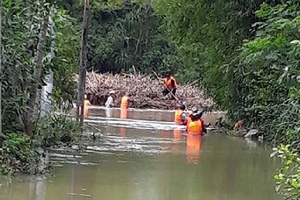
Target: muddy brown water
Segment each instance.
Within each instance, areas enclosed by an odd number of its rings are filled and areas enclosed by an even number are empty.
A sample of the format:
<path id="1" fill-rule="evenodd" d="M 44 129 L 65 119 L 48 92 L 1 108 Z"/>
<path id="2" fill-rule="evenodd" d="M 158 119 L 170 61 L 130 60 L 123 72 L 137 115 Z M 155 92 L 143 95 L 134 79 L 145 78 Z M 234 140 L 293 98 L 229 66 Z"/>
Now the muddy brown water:
<path id="1" fill-rule="evenodd" d="M 266 144 L 245 139 L 228 137 L 220 133 L 212 132 L 201 138 L 193 136 L 186 136 L 184 131 L 178 129 L 172 130 L 163 126 L 171 127 L 173 116 L 173 112 L 151 111 L 133 111 L 129 112 L 125 120 L 128 124 L 139 123 L 140 127 L 130 128 L 130 126 L 124 126 L 116 119 L 112 119 L 117 123 L 108 125 L 99 123 L 95 125 L 102 131 L 95 141 L 87 140 L 82 141 L 83 150 L 79 154 L 77 144 L 69 149 L 53 149 L 49 151 L 49 158 L 54 167 L 51 171 L 52 176 L 19 176 L 11 178 L 5 177 L 0 177 L 0 200 L 81 200 L 85 199 L 102 200 L 197 200 L 278 200 L 282 199 L 277 196 L 274 189 L 275 183 L 273 177 L 276 169 L 279 165 L 279 160 L 270 157 L 271 149 Z M 106 117 L 105 110 L 90 110 L 91 117 L 97 122 L 97 117 Z M 213 121 L 219 114 L 206 115 L 206 121 Z M 121 112 L 114 109 L 111 117 L 118 118 Z M 143 123 L 154 123 L 153 128 L 144 128 Z M 168 122 L 155 122 L 163 119 Z"/>

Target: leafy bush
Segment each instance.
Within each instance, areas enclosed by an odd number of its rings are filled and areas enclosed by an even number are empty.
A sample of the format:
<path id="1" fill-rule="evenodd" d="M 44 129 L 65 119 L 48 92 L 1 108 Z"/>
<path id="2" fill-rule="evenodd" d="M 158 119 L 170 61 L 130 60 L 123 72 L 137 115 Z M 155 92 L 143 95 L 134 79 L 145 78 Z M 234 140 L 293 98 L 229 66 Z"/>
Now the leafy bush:
<path id="1" fill-rule="evenodd" d="M 3 141 L 2 148 L 0 148 L 0 162 L 1 164 L 0 169 L 0 173 L 7 174 L 18 172 L 32 172 L 34 169 L 34 167 L 37 163 L 37 155 L 33 149 L 32 146 L 32 141 L 28 136 L 20 134 L 21 133 L 10 133 L 5 136 L 5 140 Z"/>
<path id="2" fill-rule="evenodd" d="M 300 159 L 298 153 L 294 150 L 292 149 L 290 145 L 280 145 L 279 147 L 274 149 L 275 150 L 272 156 L 277 155 L 281 160 L 283 164 L 283 166 L 278 169 L 276 174 L 274 177 L 276 181 L 276 190 L 277 192 L 285 197 L 285 199 L 294 200 L 298 200 L 300 197 Z"/>
<path id="3" fill-rule="evenodd" d="M 77 123 L 69 117 L 65 115 L 60 115 L 50 114 L 40 120 L 37 126 L 35 137 L 35 145 L 40 145 L 46 147 L 61 144 L 61 143 L 70 144 L 76 140 L 79 134 L 79 128 Z"/>

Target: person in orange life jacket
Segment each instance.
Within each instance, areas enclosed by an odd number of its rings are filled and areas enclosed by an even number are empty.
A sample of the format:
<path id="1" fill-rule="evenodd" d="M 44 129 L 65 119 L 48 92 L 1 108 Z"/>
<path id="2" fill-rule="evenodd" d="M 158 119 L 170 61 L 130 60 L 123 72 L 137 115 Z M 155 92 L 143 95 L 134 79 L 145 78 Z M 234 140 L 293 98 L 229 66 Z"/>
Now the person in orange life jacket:
<path id="1" fill-rule="evenodd" d="M 206 124 L 205 124 L 203 119 L 202 116 L 204 112 L 204 110 L 203 110 L 200 112 L 199 112 L 197 107 L 193 107 L 192 109 L 192 113 L 188 116 L 187 123 L 187 127 L 188 125 L 192 120 L 191 121 L 191 116 L 194 115 L 194 119 L 196 120 L 200 120 L 201 124 L 202 124 L 202 128 L 204 133 L 207 133 L 207 131 L 206 127 L 210 126 L 210 123 Z"/>
<path id="2" fill-rule="evenodd" d="M 136 102 L 135 101 L 131 99 L 132 95 L 130 92 L 126 92 L 126 94 L 122 97 L 121 102 L 121 108 L 125 109 L 123 108 L 127 109 L 129 108 L 129 104 L 132 103 Z"/>
<path id="3" fill-rule="evenodd" d="M 171 92 L 172 92 L 173 96 L 172 94 L 172 99 L 175 99 L 175 97 L 174 97 L 176 93 L 177 87 L 177 83 L 174 77 L 173 77 L 171 72 L 169 71 L 168 70 L 166 78 L 164 79 L 164 83 L 166 88 L 162 91 L 163 95 L 165 96 Z"/>
<path id="4" fill-rule="evenodd" d="M 86 93 L 84 96 L 84 111 L 83 109 L 84 113 L 83 113 L 85 117 L 88 116 L 88 108 L 91 104 L 87 97 Z"/>
<path id="5" fill-rule="evenodd" d="M 189 114 L 187 118 L 187 124 L 186 122 L 187 126 L 192 120 L 191 119 L 192 114 L 197 114 L 198 112 L 198 108 L 197 107 L 193 107 L 192 109 L 192 113 Z"/>
<path id="6" fill-rule="evenodd" d="M 203 127 L 201 121 L 200 121 L 198 113 L 193 113 L 191 116 L 191 122 L 187 125 L 187 129 L 186 130 L 188 134 L 193 135 L 203 135 Z"/>
<path id="7" fill-rule="evenodd" d="M 174 118 L 175 124 L 180 125 L 186 125 L 186 114 L 184 113 L 185 109 L 185 105 L 184 104 L 180 104 L 179 109 L 175 111 L 175 115 Z"/>

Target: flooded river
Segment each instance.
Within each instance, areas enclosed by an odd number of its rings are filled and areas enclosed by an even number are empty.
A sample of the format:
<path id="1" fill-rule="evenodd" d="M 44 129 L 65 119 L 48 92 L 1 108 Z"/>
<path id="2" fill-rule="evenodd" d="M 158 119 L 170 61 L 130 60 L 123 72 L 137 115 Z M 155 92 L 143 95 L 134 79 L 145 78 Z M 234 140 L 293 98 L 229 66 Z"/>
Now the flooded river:
<path id="1" fill-rule="evenodd" d="M 220 133 L 212 132 L 203 137 L 187 136 L 181 127 L 174 126 L 172 122 L 173 118 L 173 112 L 145 111 L 130 110 L 126 118 L 120 119 L 120 110 L 98 110 L 91 110 L 87 121 L 92 122 L 101 132 L 94 141 L 86 139 L 81 144 L 83 150 L 79 152 L 76 144 L 70 149 L 53 149 L 49 151 L 50 161 L 54 167 L 51 171 L 51 175 L 46 178 L 42 176 L 19 176 L 12 178 L 0 177 L 0 200 L 81 200 L 85 199 L 102 200 L 208 200 L 280 200 L 274 190 L 274 181 L 273 176 L 279 161 L 270 157 L 271 149 L 265 144 L 239 138 L 228 137 Z M 206 121 L 214 121 L 219 114 L 209 114 L 205 116 Z"/>

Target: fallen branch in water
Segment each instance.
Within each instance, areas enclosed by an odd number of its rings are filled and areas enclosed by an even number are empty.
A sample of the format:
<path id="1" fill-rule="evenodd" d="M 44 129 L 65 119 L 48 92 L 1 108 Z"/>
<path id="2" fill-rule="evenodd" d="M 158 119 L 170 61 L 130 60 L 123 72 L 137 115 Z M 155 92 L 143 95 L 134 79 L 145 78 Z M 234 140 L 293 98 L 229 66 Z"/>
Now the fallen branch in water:
<path id="1" fill-rule="evenodd" d="M 103 106 L 109 94 L 109 91 L 114 90 L 115 94 L 114 102 L 116 106 L 120 106 L 121 99 L 125 92 L 129 90 L 132 94 L 133 99 L 136 101 L 131 107 L 136 108 L 146 108 L 169 109 L 174 109 L 178 106 L 178 102 L 175 100 L 170 100 L 169 97 L 165 97 L 162 95 L 162 91 L 164 88 L 163 84 L 158 81 L 157 79 L 153 79 L 149 76 L 142 75 L 138 73 L 134 74 L 117 75 L 107 74 L 97 74 L 93 72 L 87 73 L 86 82 L 86 92 L 92 105 L 99 105 Z M 204 97 L 204 92 L 194 86 L 190 85 L 185 86 L 183 85 L 178 85 L 176 96 L 180 101 L 186 102 L 186 104 L 190 109 L 192 106 L 203 107 L 211 107 L 214 105 L 212 100 Z M 75 79 L 78 80 L 78 75 L 76 75 Z"/>

